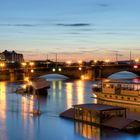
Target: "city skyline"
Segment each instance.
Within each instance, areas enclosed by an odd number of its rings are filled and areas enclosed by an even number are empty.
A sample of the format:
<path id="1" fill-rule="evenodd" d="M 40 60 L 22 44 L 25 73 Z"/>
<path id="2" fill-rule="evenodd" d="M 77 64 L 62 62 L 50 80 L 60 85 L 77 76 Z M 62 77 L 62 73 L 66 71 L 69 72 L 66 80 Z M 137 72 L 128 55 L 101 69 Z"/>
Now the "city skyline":
<path id="1" fill-rule="evenodd" d="M 132 54 L 133 59 L 138 58 L 140 53 L 140 42 L 139 38 L 140 34 L 140 29 L 139 25 L 140 19 L 139 15 L 140 11 L 139 7 L 140 1 L 138 0 L 81 0 L 73 0 L 69 1 L 63 0 L 43 0 L 39 1 L 29 0 L 13 0 L 15 1 L 6 0 L 6 1 L 0 1 L 0 51 L 9 50 L 14 50 L 19 53 L 24 53 L 25 60 L 42 59 L 46 59 L 48 54 L 50 59 L 55 59 L 56 52 L 60 61 L 75 60 L 88 60 L 97 59 L 101 60 L 109 58 L 109 59 L 113 60 L 117 59 L 115 58 L 116 52 L 118 55 L 118 59 L 129 59 L 130 50 Z"/>

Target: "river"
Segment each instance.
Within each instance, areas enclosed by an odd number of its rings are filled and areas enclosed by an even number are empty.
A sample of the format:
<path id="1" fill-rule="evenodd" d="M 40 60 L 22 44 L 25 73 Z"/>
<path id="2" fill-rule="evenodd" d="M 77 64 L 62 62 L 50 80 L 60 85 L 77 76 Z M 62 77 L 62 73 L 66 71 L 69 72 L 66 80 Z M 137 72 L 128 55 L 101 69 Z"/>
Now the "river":
<path id="1" fill-rule="evenodd" d="M 64 81 L 50 81 L 50 87 L 51 87 L 48 91 L 48 95 L 46 96 L 40 97 L 40 108 L 41 112 L 42 112 L 40 116 L 33 116 L 32 112 L 34 108 L 37 108 L 37 101 L 36 97 L 32 96 L 33 95 L 28 96 L 17 94 L 14 92 L 16 88 L 22 85 L 22 83 L 0 82 L 0 140 L 23 140 L 27 139 L 32 140 L 79 140 L 85 139 L 102 140 L 127 140 L 127 139 L 131 140 L 140 139 L 140 135 L 130 134 L 109 129 L 105 129 L 93 126 L 83 123 L 75 122 L 71 120 L 60 118 L 59 115 L 60 113 L 69 108 L 74 104 L 87 103 L 97 103 L 97 99 L 92 98 L 92 92 L 91 88 L 94 81 L 70 80 Z M 140 107 L 135 107 L 130 107 L 129 118 L 136 114 L 139 118 L 140 112 Z"/>

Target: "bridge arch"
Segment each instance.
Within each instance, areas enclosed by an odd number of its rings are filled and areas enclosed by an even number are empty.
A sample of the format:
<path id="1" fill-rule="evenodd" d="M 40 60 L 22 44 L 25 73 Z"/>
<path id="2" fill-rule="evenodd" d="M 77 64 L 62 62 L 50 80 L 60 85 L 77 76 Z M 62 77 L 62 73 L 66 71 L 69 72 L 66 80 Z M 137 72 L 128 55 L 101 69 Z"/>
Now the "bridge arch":
<path id="1" fill-rule="evenodd" d="M 128 71 L 119 71 L 121 72 L 117 72 L 113 74 L 112 73 L 109 77 L 108 75 L 108 79 L 131 79 L 140 77 L 136 74 L 132 72 Z"/>
<path id="2" fill-rule="evenodd" d="M 47 79 L 47 81 L 58 80 L 64 80 L 69 79 L 69 77 L 62 74 L 60 74 L 54 73 L 56 74 L 52 73 L 54 74 L 47 74 L 39 77 Z"/>

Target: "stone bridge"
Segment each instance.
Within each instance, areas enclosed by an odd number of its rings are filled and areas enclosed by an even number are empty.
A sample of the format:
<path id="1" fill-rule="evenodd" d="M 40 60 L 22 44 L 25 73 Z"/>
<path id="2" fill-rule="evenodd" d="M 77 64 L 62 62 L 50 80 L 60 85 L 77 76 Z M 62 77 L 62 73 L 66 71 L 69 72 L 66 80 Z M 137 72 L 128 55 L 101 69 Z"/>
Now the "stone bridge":
<path id="1" fill-rule="evenodd" d="M 24 77 L 28 76 L 31 78 L 35 78 L 44 75 L 49 74 L 53 74 L 55 73 L 64 75 L 74 79 L 78 79 L 82 77 L 82 78 L 89 79 L 95 79 L 106 78 L 110 75 L 117 72 L 124 71 L 128 71 L 133 72 L 139 75 L 140 75 L 140 70 L 139 65 L 138 69 L 134 69 L 133 66 L 134 65 L 124 65 L 120 64 L 122 65 L 97 65 L 90 67 L 80 67 L 83 69 L 79 69 L 79 67 L 64 67 L 52 69 L 53 68 L 39 67 L 35 67 L 31 69 L 22 69 L 24 68 L 18 69 L 11 69 L 1 70 L 0 73 L 0 80 L 11 80 L 9 81 L 23 80 L 24 78 Z"/>

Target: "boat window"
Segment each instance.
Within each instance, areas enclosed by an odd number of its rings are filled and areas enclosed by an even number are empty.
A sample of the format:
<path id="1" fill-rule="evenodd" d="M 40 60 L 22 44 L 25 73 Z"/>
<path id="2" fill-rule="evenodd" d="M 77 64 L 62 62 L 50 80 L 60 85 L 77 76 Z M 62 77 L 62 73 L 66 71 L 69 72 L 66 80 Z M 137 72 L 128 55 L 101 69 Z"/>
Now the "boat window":
<path id="1" fill-rule="evenodd" d="M 123 95 L 121 98 L 124 99 Z"/>
<path id="2" fill-rule="evenodd" d="M 130 100 L 129 96 L 127 99 Z"/>

